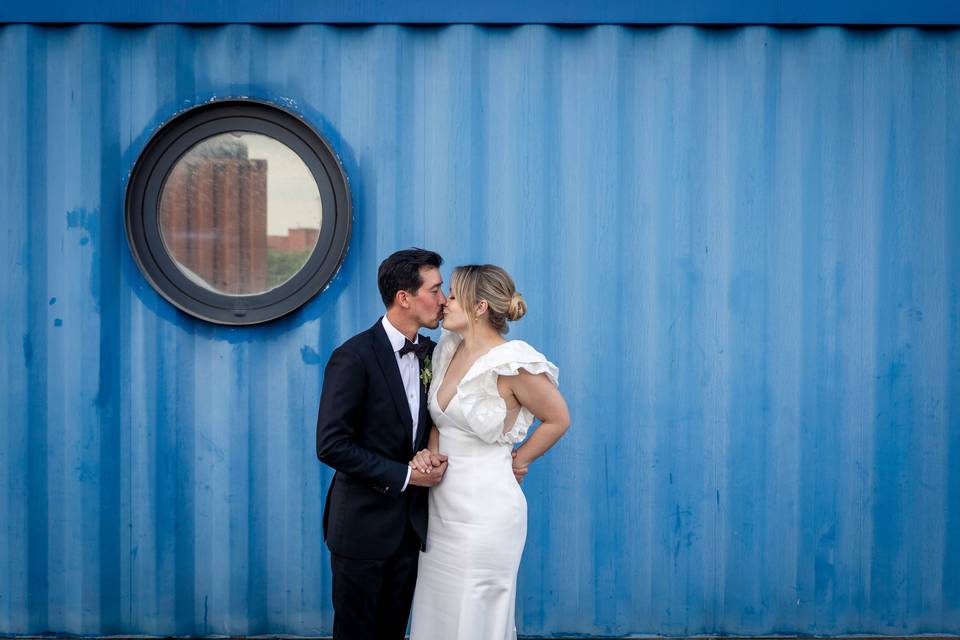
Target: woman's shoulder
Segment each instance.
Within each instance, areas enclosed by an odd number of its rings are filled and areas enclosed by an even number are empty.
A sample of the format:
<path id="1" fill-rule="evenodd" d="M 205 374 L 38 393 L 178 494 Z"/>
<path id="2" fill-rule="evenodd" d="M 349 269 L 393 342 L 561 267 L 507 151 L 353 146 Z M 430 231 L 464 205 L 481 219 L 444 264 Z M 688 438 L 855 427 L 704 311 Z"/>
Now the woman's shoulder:
<path id="1" fill-rule="evenodd" d="M 523 340 L 516 339 L 505 342 L 490 350 L 485 356 L 494 362 L 498 362 L 515 360 L 521 362 L 548 361 L 545 355 Z"/>
<path id="2" fill-rule="evenodd" d="M 545 355 L 523 340 L 510 340 L 493 348 L 484 355 L 475 367 L 474 375 L 481 376 L 492 372 L 498 375 L 518 375 L 521 369 L 533 374 L 545 373 L 556 383 L 559 371 L 555 364 L 549 361 Z"/>

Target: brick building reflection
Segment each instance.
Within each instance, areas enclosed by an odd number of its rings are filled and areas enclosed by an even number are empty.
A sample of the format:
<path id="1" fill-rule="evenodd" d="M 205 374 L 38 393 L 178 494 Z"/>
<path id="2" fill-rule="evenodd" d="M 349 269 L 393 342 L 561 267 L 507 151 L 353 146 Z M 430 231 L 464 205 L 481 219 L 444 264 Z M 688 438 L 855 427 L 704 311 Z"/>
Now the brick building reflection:
<path id="1" fill-rule="evenodd" d="M 312 250 L 316 244 L 319 233 L 319 229 L 315 228 L 305 228 L 301 227 L 288 229 L 288 234 L 284 236 L 274 235 L 267 236 L 267 245 L 270 250 L 274 250 L 295 253 L 299 253 Z"/>
<path id="2" fill-rule="evenodd" d="M 246 294 L 262 292 L 267 289 L 267 160 L 247 158 L 245 144 L 192 150 L 189 155 L 179 161 L 169 175 L 164 186 L 160 214 L 164 240 L 169 251 L 186 273 L 200 285 L 228 294 Z"/>

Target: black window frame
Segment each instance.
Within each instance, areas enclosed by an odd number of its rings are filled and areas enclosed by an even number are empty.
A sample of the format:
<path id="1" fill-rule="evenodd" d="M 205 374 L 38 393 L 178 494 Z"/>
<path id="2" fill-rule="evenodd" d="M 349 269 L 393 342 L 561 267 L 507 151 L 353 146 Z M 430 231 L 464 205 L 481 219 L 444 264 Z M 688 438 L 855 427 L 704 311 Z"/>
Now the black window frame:
<path id="1" fill-rule="evenodd" d="M 152 137 L 135 163 L 127 188 L 125 203 L 125 223 L 128 241 L 136 263 L 153 288 L 178 309 L 208 322 L 227 325 L 251 325 L 270 321 L 295 311 L 324 289 L 338 271 L 347 253 L 352 227 L 352 208 L 347 178 L 333 150 L 323 137 L 299 117 L 273 104 L 249 99 L 230 99 L 206 103 L 179 114 L 162 126 Z M 199 285 L 188 278 L 169 254 L 161 234 L 158 217 L 161 194 L 166 178 L 179 159 L 196 144 L 213 136 L 230 132 L 258 133 L 273 138 L 293 150 L 308 167 L 319 189 L 322 206 L 322 220 L 316 246 L 304 266 L 282 285 L 263 293 L 246 295 L 222 294 Z"/>

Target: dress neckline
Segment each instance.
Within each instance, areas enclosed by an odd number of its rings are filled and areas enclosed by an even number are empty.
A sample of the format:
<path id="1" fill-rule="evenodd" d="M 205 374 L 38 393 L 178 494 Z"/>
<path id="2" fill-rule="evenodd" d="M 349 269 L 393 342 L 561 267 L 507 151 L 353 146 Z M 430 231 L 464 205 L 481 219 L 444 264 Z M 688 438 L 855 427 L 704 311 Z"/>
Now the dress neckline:
<path id="1" fill-rule="evenodd" d="M 497 349 L 515 341 L 513 340 L 507 340 L 490 348 L 473 362 L 457 383 L 453 395 L 451 396 L 445 409 L 440 405 L 439 392 L 448 371 L 451 363 L 463 342 L 463 338 L 457 334 L 453 334 L 458 336 L 458 341 L 450 358 L 445 364 L 437 387 L 437 391 L 435 395 L 437 407 L 442 414 L 449 417 L 446 411 L 452 404 L 454 400 L 458 395 L 463 382 L 468 379 L 471 373 L 478 363 Z"/>

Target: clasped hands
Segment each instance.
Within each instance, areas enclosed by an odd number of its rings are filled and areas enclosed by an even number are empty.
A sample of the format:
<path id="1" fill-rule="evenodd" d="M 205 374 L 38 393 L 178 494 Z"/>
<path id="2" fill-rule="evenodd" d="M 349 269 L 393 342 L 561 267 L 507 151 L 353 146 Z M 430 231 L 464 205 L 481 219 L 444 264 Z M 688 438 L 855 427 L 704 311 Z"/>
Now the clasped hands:
<path id="1" fill-rule="evenodd" d="M 410 484 L 416 486 L 433 487 L 440 483 L 448 465 L 448 457 L 440 453 L 435 453 L 426 448 L 415 454 L 414 458 L 409 463 L 411 470 Z M 517 453 L 515 449 L 512 453 L 513 464 L 512 470 L 517 482 L 522 483 L 529 470 L 529 464 L 518 464 L 517 459 Z"/>
<path id="2" fill-rule="evenodd" d="M 410 485 L 429 487 L 436 486 L 442 479 L 448 464 L 446 455 L 438 453 L 434 453 L 428 449 L 423 449 L 415 454 L 414 458 L 410 461 L 411 475 L 409 482 Z"/>

